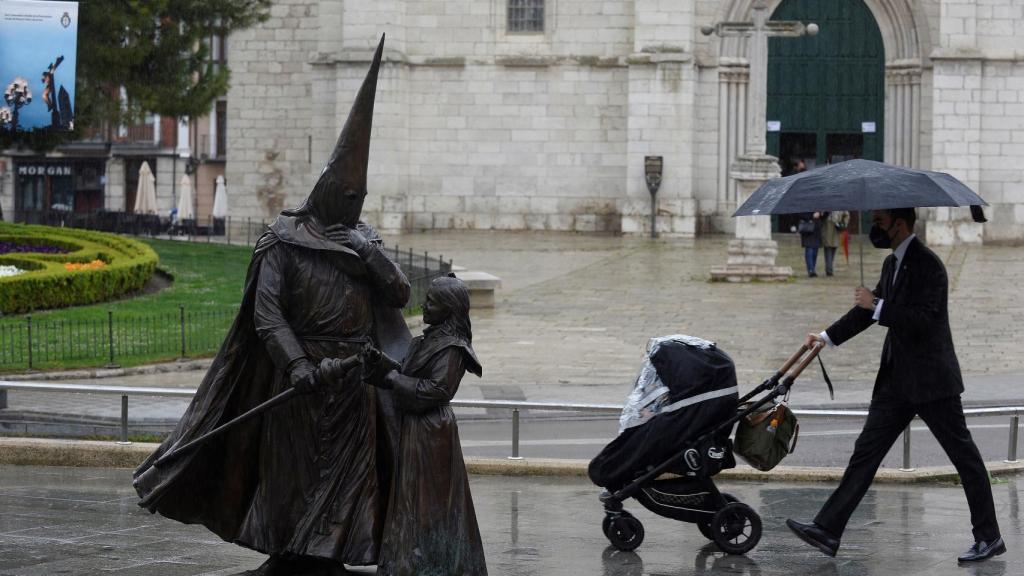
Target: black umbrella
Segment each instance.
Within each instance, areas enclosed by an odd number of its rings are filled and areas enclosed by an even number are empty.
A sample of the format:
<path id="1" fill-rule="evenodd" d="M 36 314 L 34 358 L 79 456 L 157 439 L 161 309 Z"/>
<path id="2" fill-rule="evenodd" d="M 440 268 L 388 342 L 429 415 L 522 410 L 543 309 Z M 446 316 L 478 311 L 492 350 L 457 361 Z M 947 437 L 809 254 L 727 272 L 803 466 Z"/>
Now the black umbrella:
<path id="1" fill-rule="evenodd" d="M 831 211 L 859 211 L 901 208 L 970 206 L 975 221 L 985 222 L 981 206 L 988 204 L 967 186 L 949 174 L 895 166 L 870 160 L 854 159 L 767 181 L 756 190 L 734 213 L 732 217 Z M 861 239 L 861 281 L 863 284 L 863 233 Z"/>

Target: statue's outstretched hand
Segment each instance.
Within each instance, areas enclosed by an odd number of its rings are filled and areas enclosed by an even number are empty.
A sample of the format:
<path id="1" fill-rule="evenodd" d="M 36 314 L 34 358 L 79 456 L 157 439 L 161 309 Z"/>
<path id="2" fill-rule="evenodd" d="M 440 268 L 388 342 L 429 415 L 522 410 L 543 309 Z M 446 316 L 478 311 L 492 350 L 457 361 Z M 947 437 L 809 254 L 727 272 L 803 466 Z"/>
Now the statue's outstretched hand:
<path id="1" fill-rule="evenodd" d="M 369 247 L 369 243 L 365 236 L 360 232 L 343 224 L 333 224 L 325 228 L 325 234 L 331 241 L 345 246 L 360 254 Z"/>
<path id="2" fill-rule="evenodd" d="M 391 370 L 384 375 L 376 385 L 381 389 L 390 390 L 394 388 L 400 374 L 397 370 Z"/>

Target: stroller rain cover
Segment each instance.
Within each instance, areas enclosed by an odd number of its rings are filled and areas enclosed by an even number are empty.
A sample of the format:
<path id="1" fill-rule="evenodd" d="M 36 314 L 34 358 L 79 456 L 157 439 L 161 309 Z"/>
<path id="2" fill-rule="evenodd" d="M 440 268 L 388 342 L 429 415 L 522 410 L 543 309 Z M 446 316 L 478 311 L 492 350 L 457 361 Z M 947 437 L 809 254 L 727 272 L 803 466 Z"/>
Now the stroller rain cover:
<path id="1" fill-rule="evenodd" d="M 738 401 L 738 388 L 734 365 L 730 357 L 709 341 L 687 335 L 673 335 L 650 339 L 642 368 L 621 415 L 619 435 L 590 462 L 588 473 L 594 484 L 617 490 L 650 466 L 656 466 L 680 451 L 685 444 L 734 415 Z M 727 443 L 729 431 L 724 431 L 720 442 Z"/>

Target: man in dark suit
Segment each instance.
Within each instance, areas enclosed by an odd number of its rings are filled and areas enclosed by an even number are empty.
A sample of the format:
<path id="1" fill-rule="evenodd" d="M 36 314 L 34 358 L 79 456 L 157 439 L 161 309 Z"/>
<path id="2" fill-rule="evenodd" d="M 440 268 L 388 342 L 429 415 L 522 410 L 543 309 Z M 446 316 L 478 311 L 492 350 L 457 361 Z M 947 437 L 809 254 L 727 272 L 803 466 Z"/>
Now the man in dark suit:
<path id="1" fill-rule="evenodd" d="M 959 558 L 960 562 L 982 561 L 1006 551 L 999 532 L 987 470 L 967 428 L 960 397 L 964 389 L 959 366 L 954 350 L 948 318 L 948 278 L 941 260 L 912 234 L 916 216 L 913 208 L 874 211 L 870 237 L 876 248 L 892 248 L 894 253 L 885 259 L 879 283 L 873 291 L 858 286 L 855 293 L 855 306 L 822 334 L 808 334 L 807 345 L 822 342 L 837 347 L 876 322 L 888 328 L 868 416 L 842 480 L 811 524 L 787 520 L 788 527 L 803 540 L 834 557 L 849 518 L 868 489 L 881 462 L 898 437 L 916 415 L 925 422 L 951 460 L 961 478 L 970 509 L 975 544 Z"/>

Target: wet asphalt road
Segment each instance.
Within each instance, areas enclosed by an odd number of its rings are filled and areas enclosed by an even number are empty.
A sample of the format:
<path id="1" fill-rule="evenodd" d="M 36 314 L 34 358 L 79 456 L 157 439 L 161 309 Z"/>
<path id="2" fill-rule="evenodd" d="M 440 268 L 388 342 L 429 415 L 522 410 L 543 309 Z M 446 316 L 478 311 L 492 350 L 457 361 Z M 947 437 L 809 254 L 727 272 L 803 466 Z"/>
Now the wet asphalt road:
<path id="1" fill-rule="evenodd" d="M 765 527 L 759 545 L 745 556 L 725 556 L 701 536 L 694 526 L 657 517 L 630 501 L 626 505 L 646 527 L 646 539 L 635 552 L 623 553 L 610 548 L 599 527 L 603 514 L 594 488 L 583 479 L 476 477 L 470 479 L 491 576 L 576 576 L 803 575 L 850 576 L 873 575 L 1021 575 L 1024 541 L 1020 509 L 1020 491 L 1015 479 L 992 486 L 998 517 L 1009 553 L 979 566 L 958 567 L 954 558 L 970 544 L 969 517 L 961 488 L 947 485 L 875 486 L 852 518 L 837 559 L 830 559 L 791 536 L 784 526 L 785 517 L 811 518 L 833 487 L 825 484 L 764 484 L 729 482 L 721 486 L 758 511 Z M 79 576 L 105 574 L 120 576 L 225 576 L 260 565 L 264 556 L 221 541 L 202 527 L 182 525 L 138 509 L 128 470 L 13 467 L 0 467 L 0 576 Z"/>

